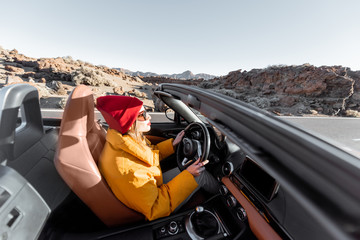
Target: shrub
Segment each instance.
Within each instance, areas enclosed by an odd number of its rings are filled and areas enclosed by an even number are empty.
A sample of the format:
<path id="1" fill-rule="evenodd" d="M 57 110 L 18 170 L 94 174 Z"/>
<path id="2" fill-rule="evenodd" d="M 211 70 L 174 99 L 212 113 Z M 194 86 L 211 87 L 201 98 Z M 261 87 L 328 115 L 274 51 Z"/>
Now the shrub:
<path id="1" fill-rule="evenodd" d="M 213 82 L 205 81 L 201 82 L 199 86 L 199 87 L 207 89 L 211 89 L 216 87 L 220 85 L 220 82 L 221 81 L 217 80 Z"/>
<path id="2" fill-rule="evenodd" d="M 113 79 L 106 78 L 106 75 L 102 72 L 98 70 L 92 69 L 94 68 L 85 67 L 81 67 L 72 73 L 72 81 L 77 85 L 83 84 L 87 85 L 96 86 L 107 86 L 114 87 L 118 86 L 111 80 Z"/>
<path id="3" fill-rule="evenodd" d="M 218 89 L 213 91 L 215 91 L 215 92 L 229 96 L 235 98 L 237 97 L 237 95 L 235 91 L 228 89 Z"/>
<path id="4" fill-rule="evenodd" d="M 348 117 L 360 117 L 360 112 L 357 112 L 359 111 L 348 109 L 350 110 L 347 110 L 345 111 L 345 115 Z"/>

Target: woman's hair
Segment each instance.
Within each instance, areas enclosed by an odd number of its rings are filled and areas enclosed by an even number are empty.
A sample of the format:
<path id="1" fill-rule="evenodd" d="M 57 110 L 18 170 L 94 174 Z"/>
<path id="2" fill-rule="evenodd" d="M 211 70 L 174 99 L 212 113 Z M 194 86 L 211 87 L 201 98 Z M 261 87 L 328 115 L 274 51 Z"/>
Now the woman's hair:
<path id="1" fill-rule="evenodd" d="M 148 147 L 148 145 L 142 132 L 139 132 L 137 128 L 137 124 L 138 120 L 136 119 L 135 121 L 129 129 L 126 134 L 132 137 L 140 146 L 145 147 L 145 146 Z"/>

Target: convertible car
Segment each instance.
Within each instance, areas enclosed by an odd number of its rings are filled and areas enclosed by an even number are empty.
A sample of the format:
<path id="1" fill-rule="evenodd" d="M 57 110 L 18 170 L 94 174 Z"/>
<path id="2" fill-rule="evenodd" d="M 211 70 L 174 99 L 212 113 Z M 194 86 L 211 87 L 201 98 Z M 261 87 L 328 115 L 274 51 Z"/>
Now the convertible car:
<path id="1" fill-rule="evenodd" d="M 217 180 L 220 186 L 219 193 L 212 195 L 200 190 L 180 209 L 168 216 L 152 221 L 146 221 L 143 215 L 128 208 L 115 197 L 97 168 L 97 163 L 105 140 L 107 123 L 95 117 L 94 98 L 88 87 L 81 85 L 74 89 L 68 99 L 62 119 L 42 117 L 37 89 L 27 84 L 15 84 L 3 88 L 0 92 L 0 239 L 226 239 L 360 239 L 360 160 L 336 147 L 268 113 L 234 99 L 195 87 L 177 84 L 160 84 L 154 94 L 168 107 L 165 121 L 152 122 L 152 130 L 146 134 L 152 144 L 176 136 L 181 130 L 185 130 L 185 137 L 173 155 L 161 162 L 163 172 L 175 167 L 184 170 L 190 161 L 198 157 L 209 160 L 206 168 Z"/>

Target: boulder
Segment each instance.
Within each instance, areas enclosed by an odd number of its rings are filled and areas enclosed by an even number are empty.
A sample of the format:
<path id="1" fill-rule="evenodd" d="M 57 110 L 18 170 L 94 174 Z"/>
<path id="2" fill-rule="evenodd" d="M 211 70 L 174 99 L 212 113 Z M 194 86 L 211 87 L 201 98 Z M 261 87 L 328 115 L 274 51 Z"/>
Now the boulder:
<path id="1" fill-rule="evenodd" d="M 124 92 L 122 87 L 120 86 L 116 87 L 114 87 L 113 90 L 114 93 L 118 95 L 123 95 Z"/>
<path id="2" fill-rule="evenodd" d="M 24 69 L 10 65 L 5 65 L 5 70 L 12 72 L 19 73 L 24 73 Z"/>

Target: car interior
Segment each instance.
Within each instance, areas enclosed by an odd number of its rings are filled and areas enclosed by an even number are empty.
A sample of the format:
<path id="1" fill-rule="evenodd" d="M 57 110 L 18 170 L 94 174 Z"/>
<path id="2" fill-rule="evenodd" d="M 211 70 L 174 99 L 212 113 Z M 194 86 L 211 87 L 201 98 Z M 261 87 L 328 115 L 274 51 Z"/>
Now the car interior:
<path id="1" fill-rule="evenodd" d="M 269 152 L 266 144 L 256 145 L 263 140 L 244 126 L 229 129 L 234 120 L 224 115 L 225 107 L 213 108 L 192 95 L 183 95 L 172 90 L 172 84 L 166 91 L 162 86 L 154 93 L 174 111 L 166 115 L 170 121 L 154 123 L 147 137 L 153 144 L 176 136 L 181 130 L 185 130 L 185 140 L 178 147 L 175 154 L 161 162 L 163 172 L 174 167 L 185 170 L 191 159 L 199 157 L 203 160 L 210 160 L 206 168 L 220 183 L 219 193 L 211 195 L 201 189 L 182 208 L 166 217 L 147 222 L 143 215 L 127 207 L 116 198 L 99 171 L 97 163 L 106 139 L 107 123 L 96 118 L 94 97 L 89 87 L 81 84 L 74 89 L 68 99 L 62 118 L 42 118 L 37 89 L 27 84 L 15 84 L 3 88 L 0 92 L 0 230 L 0 234 L 8 239 L 189 239 L 350 239 L 359 235 L 359 220 L 358 193 L 350 193 L 331 184 L 333 194 L 343 193 L 334 200 L 316 189 L 329 185 L 325 178 L 316 178 L 322 184 L 318 187 L 311 178 L 310 184 L 294 173 L 280 160 L 285 159 L 287 164 L 293 164 L 307 174 L 306 166 L 298 164 L 285 145 L 283 150 L 274 132 L 273 142 L 280 145 L 272 146 L 279 154 Z M 342 164 L 342 171 L 352 174 L 341 179 L 350 188 L 355 187 L 350 183 L 359 177 L 358 171 Z M 300 132 L 297 136 L 309 137 L 298 129 L 280 122 L 281 126 Z M 335 210 L 341 221 L 328 214 L 328 209 Z M 304 144 L 302 151 L 305 157 L 307 149 L 314 149 Z M 255 116 L 261 116 L 250 107 L 249 112 Z M 199 116 L 195 110 L 199 110 L 208 117 Z M 248 141 L 247 134 L 251 135 L 253 142 Z M 315 145 L 320 140 L 310 138 Z M 320 201 L 325 205 L 315 208 Z M 238 130 L 243 132 L 242 137 L 237 134 Z M 221 113 L 222 121 L 216 115 Z M 282 135 L 279 127 L 276 132 Z"/>

